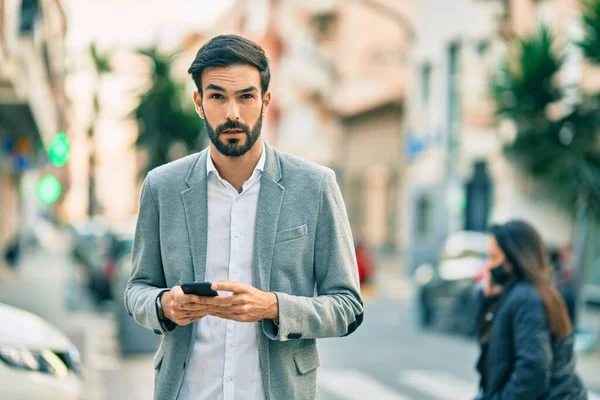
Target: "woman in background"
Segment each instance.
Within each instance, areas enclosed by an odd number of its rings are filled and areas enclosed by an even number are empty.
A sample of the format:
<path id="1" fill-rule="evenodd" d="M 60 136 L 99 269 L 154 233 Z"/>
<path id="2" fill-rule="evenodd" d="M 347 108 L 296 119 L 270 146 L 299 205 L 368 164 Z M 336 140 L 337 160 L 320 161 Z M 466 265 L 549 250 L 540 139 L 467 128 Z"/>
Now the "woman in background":
<path id="1" fill-rule="evenodd" d="M 575 371 L 574 341 L 571 323 L 564 301 L 551 282 L 552 271 L 549 262 L 548 253 L 538 233 L 528 224 L 522 221 L 512 221 L 505 224 L 492 227 L 488 247 L 488 260 L 489 276 L 485 284 L 479 321 L 479 335 L 482 353 L 477 364 L 481 377 L 481 390 L 478 399 L 501 400 L 587 400 L 587 393 Z"/>

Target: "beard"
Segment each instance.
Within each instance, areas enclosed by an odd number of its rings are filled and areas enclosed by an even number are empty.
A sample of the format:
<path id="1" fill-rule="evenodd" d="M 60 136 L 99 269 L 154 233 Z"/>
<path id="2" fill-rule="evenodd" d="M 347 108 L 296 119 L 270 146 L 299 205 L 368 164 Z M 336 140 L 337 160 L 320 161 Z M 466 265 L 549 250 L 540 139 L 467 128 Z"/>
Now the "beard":
<path id="1" fill-rule="evenodd" d="M 225 156 L 230 157 L 239 157 L 245 154 L 250 150 L 260 137 L 263 119 L 261 107 L 261 112 L 259 118 L 251 129 L 248 125 L 242 123 L 237 121 L 233 121 L 229 120 L 215 128 L 212 127 L 206 118 L 204 120 L 207 133 L 210 140 L 219 152 Z M 226 141 L 221 140 L 221 136 L 224 131 L 229 129 L 238 129 L 243 131 L 246 137 L 245 142 L 237 138 L 231 138 L 224 140 Z"/>

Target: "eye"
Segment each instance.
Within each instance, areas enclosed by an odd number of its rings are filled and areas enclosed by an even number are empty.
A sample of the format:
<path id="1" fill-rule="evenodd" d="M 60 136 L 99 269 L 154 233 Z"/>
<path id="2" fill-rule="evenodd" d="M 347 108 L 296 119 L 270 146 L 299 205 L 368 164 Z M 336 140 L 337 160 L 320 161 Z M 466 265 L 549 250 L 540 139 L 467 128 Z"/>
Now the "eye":
<path id="1" fill-rule="evenodd" d="M 244 99 L 253 99 L 254 97 L 254 95 L 252 94 L 245 94 L 241 96 L 243 100 Z"/>
<path id="2" fill-rule="evenodd" d="M 221 94 L 217 93 L 213 93 L 210 97 L 212 99 L 222 99 L 224 98 Z"/>

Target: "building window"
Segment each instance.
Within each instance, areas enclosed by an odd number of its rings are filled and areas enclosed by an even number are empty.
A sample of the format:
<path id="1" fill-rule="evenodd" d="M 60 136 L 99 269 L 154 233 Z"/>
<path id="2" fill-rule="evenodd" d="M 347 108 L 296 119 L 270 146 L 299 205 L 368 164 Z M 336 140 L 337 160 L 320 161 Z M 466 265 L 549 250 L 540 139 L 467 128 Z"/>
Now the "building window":
<path id="1" fill-rule="evenodd" d="M 362 227 L 365 221 L 365 179 L 359 175 L 357 176 L 353 176 L 350 180 L 349 215 L 350 222 L 358 227 Z"/>
<path id="2" fill-rule="evenodd" d="M 424 108 L 428 108 L 431 92 L 431 78 L 432 68 L 430 63 L 425 63 L 421 69 L 421 95 L 422 105 Z"/>
<path id="3" fill-rule="evenodd" d="M 422 195 L 419 199 L 417 203 L 417 228 L 416 230 L 419 237 L 422 238 L 426 237 L 430 234 L 432 212 L 431 207 L 431 202 L 427 195 Z"/>
<path id="4" fill-rule="evenodd" d="M 454 170 L 458 161 L 458 157 L 460 138 L 461 102 L 460 93 L 460 43 L 451 43 L 448 49 L 448 120 L 447 127 L 449 159 L 449 166 L 450 170 Z"/>
<path id="5" fill-rule="evenodd" d="M 314 16 L 313 19 L 314 28 L 317 41 L 321 42 L 326 41 L 331 39 L 335 31 L 337 19 L 335 13 L 321 13 Z"/>
<path id="6" fill-rule="evenodd" d="M 21 6 L 20 19 L 20 34 L 32 34 L 37 19 L 39 14 L 39 6 L 37 0 L 22 0 Z"/>
<path id="7" fill-rule="evenodd" d="M 482 40 L 477 43 L 476 48 L 477 52 L 480 57 L 485 57 L 488 53 L 490 49 L 490 42 L 487 40 Z"/>

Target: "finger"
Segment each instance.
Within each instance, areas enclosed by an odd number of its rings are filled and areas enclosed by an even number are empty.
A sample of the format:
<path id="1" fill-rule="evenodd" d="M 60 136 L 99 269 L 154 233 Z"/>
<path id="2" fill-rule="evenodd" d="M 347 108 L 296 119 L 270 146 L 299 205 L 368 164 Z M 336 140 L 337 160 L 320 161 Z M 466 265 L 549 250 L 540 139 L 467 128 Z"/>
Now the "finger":
<path id="1" fill-rule="evenodd" d="M 210 287 L 216 291 L 225 291 L 235 293 L 233 294 L 247 292 L 249 289 L 248 285 L 243 284 L 239 282 L 228 280 L 223 280 L 215 283 Z"/>
<path id="2" fill-rule="evenodd" d="M 210 298 L 204 298 L 195 300 L 195 303 L 201 305 L 208 307 L 228 307 L 237 302 L 239 303 L 239 299 L 235 299 L 235 294 L 230 296 L 218 296 Z"/>
<path id="3" fill-rule="evenodd" d="M 182 295 L 184 294 L 180 286 L 173 286 L 170 291 L 173 295 L 178 296 L 178 295 Z"/>
<path id="4" fill-rule="evenodd" d="M 210 305 L 203 305 L 192 303 L 188 303 L 180 306 L 176 311 L 187 312 L 207 312 L 213 309 L 218 309 L 219 307 L 218 306 Z"/>
<path id="5" fill-rule="evenodd" d="M 174 322 L 180 324 L 180 322 L 188 322 L 196 320 L 202 318 L 208 314 L 204 312 L 197 312 L 195 313 L 179 313 L 175 314 L 174 319 L 175 317 Z"/>
<path id="6" fill-rule="evenodd" d="M 231 296 L 217 296 L 213 297 L 205 296 L 194 296 L 191 300 L 190 302 L 196 304 L 209 306 L 226 304 L 229 300 L 227 299 Z"/>
<path id="7" fill-rule="evenodd" d="M 250 307 L 247 305 L 236 305 L 230 307 L 223 311 L 215 310 L 212 312 L 222 312 L 227 314 L 242 315 L 247 315 L 250 311 Z"/>

